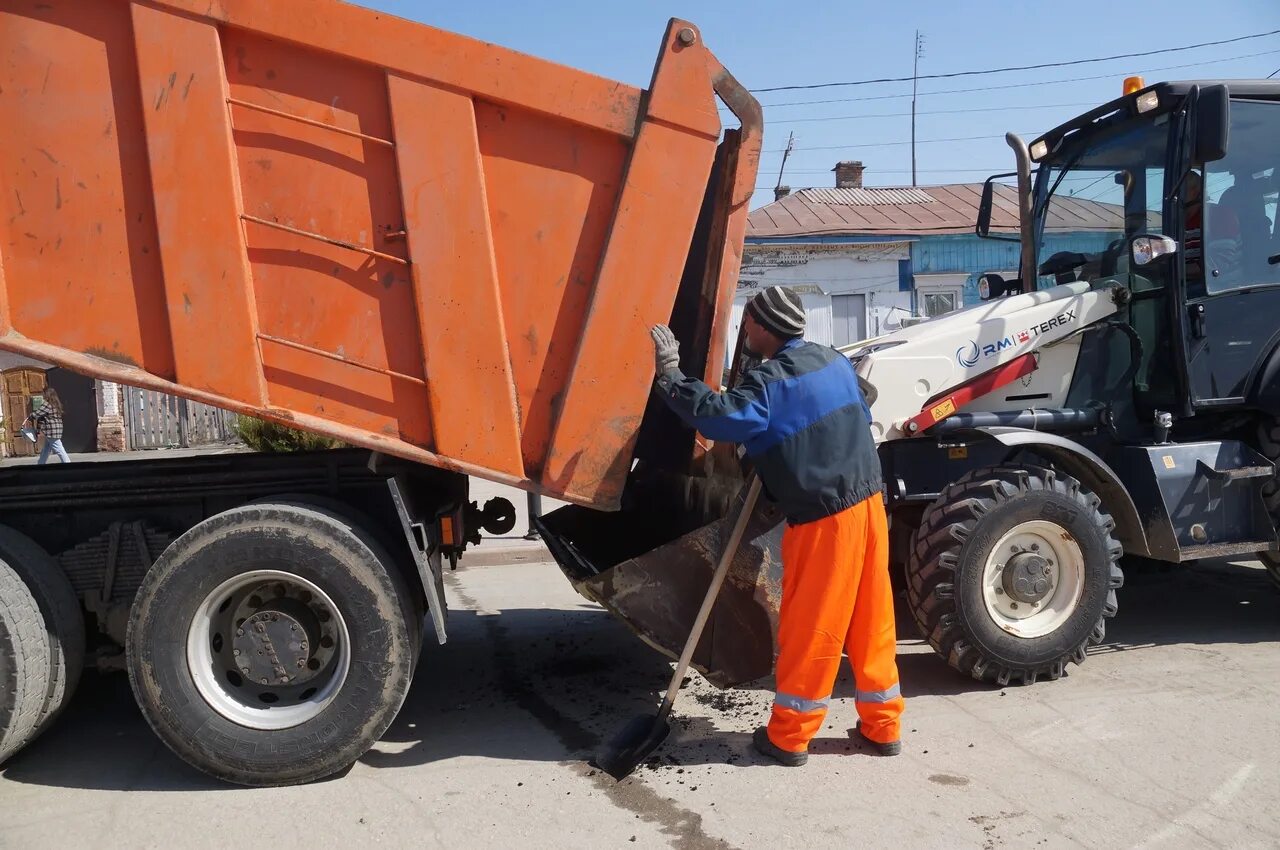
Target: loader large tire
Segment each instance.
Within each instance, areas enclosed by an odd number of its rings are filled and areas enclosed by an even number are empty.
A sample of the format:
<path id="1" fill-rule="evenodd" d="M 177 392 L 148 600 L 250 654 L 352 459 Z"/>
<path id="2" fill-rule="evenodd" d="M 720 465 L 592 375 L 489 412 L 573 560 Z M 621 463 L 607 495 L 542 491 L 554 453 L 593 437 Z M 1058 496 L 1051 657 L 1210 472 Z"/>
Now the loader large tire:
<path id="1" fill-rule="evenodd" d="M 312 505 L 273 502 L 245 505 L 207 519 L 176 540 L 149 571 L 134 603 L 127 643 L 129 673 L 135 696 L 150 725 L 171 749 L 190 764 L 225 781 L 251 785 L 286 785 L 316 780 L 347 768 L 381 737 L 398 712 L 408 690 L 412 666 L 412 630 L 403 610 L 408 591 L 397 567 L 384 561 L 366 536 L 341 514 Z"/>
<path id="2" fill-rule="evenodd" d="M 1259 429 L 1258 446 L 1263 455 L 1277 465 L 1277 474 L 1263 485 L 1263 496 L 1268 510 L 1276 526 L 1280 529 L 1280 421 L 1272 421 L 1262 423 Z M 1266 568 L 1276 587 L 1280 589 L 1280 551 L 1264 551 L 1259 554 L 1259 559 Z"/>
<path id="3" fill-rule="evenodd" d="M 932 647 L 955 669 L 984 681 L 1033 683 L 1040 677 L 1055 679 L 1064 674 L 1067 662 L 1083 663 L 1087 648 L 1104 640 L 1106 618 L 1116 614 L 1116 590 L 1124 581 L 1118 563 L 1122 548 L 1112 535 L 1114 523 L 1101 509 L 1099 499 L 1073 478 L 1046 468 L 1023 465 L 974 470 L 946 489 L 926 512 L 908 563 L 908 601 L 919 628 Z"/>
<path id="4" fill-rule="evenodd" d="M 39 607 L 34 597 L 18 573 L 0 560 L 0 765 L 30 740 L 40 719 L 47 695 L 50 657 L 47 635 Z"/>
<path id="5" fill-rule="evenodd" d="M 40 735 L 49 727 L 73 696 L 82 672 L 86 643 L 84 618 L 79 601 L 69 580 L 56 560 L 32 539 L 11 528 L 0 526 L 0 556 L 24 581 L 36 602 L 46 631 L 49 648 L 49 668 L 47 693 L 33 737 Z"/>

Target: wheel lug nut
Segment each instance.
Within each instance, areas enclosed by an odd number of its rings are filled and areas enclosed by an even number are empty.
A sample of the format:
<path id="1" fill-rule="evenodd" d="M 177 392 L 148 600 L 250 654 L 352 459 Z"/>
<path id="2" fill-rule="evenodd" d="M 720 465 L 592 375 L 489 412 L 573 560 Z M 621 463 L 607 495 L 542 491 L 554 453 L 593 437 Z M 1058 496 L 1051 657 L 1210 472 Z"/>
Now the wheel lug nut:
<path id="1" fill-rule="evenodd" d="M 1004 595 L 1004 592 L 1002 588 L 998 587 L 996 588 L 995 589 L 995 594 L 998 595 Z"/>
<path id="2" fill-rule="evenodd" d="M 238 657 L 241 653 L 241 650 L 237 648 L 233 650 L 233 654 Z"/>
<path id="3" fill-rule="evenodd" d="M 237 629 L 236 633 L 238 637 L 243 637 L 245 633 L 243 629 Z"/>
<path id="4" fill-rule="evenodd" d="M 268 684 L 268 679 L 264 677 L 260 679 L 261 684 L 266 685 Z"/>
<path id="5" fill-rule="evenodd" d="M 1030 548 L 1032 552 L 1037 552 L 1041 549 L 1040 548 L 1039 544 L 1032 544 Z"/>
<path id="6" fill-rule="evenodd" d="M 1011 604 L 1011 608 L 1016 610 L 1019 607 L 1017 602 L 1012 602 Z"/>

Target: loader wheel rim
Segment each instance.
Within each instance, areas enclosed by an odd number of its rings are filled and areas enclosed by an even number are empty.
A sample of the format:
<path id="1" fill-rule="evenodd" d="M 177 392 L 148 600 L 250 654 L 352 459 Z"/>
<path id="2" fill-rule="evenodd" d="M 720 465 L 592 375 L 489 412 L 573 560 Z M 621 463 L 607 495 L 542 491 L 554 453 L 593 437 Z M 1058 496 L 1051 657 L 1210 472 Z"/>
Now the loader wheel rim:
<path id="1" fill-rule="evenodd" d="M 280 730 L 295 727 L 317 717 L 337 697 L 350 671 L 350 637 L 342 612 L 325 592 L 309 580 L 281 570 L 254 570 L 235 576 L 212 590 L 198 607 L 188 627 L 186 655 L 194 686 L 209 706 L 222 717 L 244 727 L 261 730 Z"/>
<path id="2" fill-rule="evenodd" d="M 1031 639 L 1049 634 L 1066 624 L 1081 602 L 1084 586 L 1085 563 L 1082 549 L 1070 532 L 1056 523 L 1044 520 L 1032 520 L 1015 525 L 999 539 L 987 557 L 983 578 L 983 596 L 987 613 L 998 628 L 1015 637 Z"/>

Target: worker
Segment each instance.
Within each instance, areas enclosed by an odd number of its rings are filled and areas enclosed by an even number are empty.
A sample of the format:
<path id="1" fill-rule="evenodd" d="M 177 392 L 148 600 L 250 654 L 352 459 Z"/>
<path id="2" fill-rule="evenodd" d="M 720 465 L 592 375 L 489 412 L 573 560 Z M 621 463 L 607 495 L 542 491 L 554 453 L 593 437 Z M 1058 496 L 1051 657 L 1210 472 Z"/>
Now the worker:
<path id="1" fill-rule="evenodd" d="M 758 293 L 744 310 L 744 345 L 765 362 L 746 372 L 738 386 L 720 393 L 679 370 L 679 344 L 667 326 L 652 329 L 656 352 L 657 388 L 674 412 L 709 439 L 742 443 L 767 492 L 788 520 L 783 539 L 783 585 L 778 628 L 777 688 L 769 722 L 754 732 L 755 749 L 784 766 L 800 766 L 808 760 L 808 745 L 823 724 L 843 650 L 847 653 L 854 673 L 859 721 L 853 732 L 856 741 L 880 756 L 901 753 L 900 718 L 904 707 L 896 663 L 896 633 L 888 562 L 888 542 L 881 467 L 869 425 L 869 413 L 852 364 L 835 349 L 804 341 L 805 315 L 800 296 L 788 287 L 771 286 Z"/>

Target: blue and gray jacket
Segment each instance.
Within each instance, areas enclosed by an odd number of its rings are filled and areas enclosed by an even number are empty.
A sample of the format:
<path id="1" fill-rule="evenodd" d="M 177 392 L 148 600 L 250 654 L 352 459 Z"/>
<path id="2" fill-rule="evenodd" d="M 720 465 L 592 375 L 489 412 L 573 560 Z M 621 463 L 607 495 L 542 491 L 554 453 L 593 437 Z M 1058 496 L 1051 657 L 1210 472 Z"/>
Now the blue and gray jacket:
<path id="1" fill-rule="evenodd" d="M 657 384 L 668 405 L 686 422 L 710 440 L 742 443 L 769 494 L 792 525 L 812 522 L 840 512 L 882 491 L 881 467 L 869 426 L 870 414 L 851 363 L 836 350 L 798 339 L 787 342 L 774 358 L 745 373 L 739 386 L 719 394 L 702 382 L 672 370 L 659 377 Z"/>

